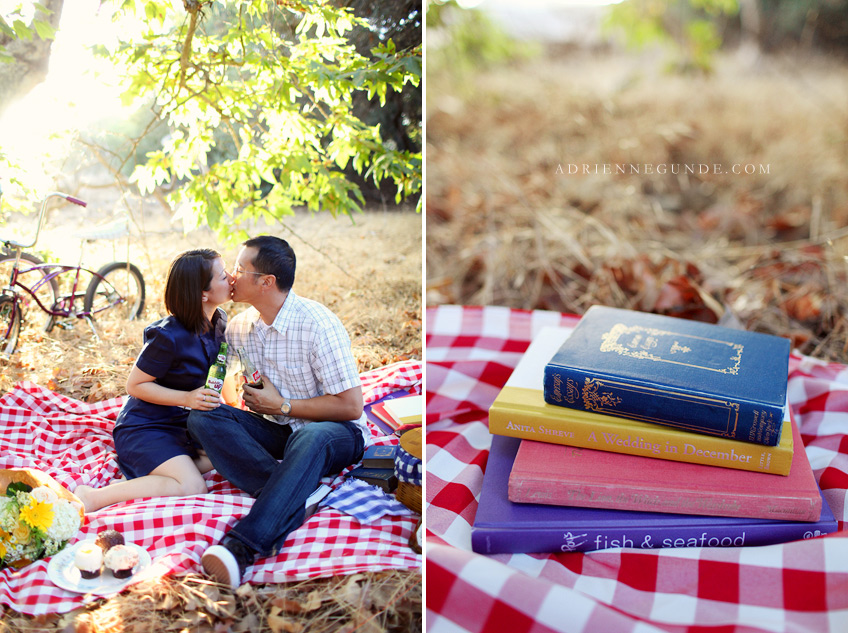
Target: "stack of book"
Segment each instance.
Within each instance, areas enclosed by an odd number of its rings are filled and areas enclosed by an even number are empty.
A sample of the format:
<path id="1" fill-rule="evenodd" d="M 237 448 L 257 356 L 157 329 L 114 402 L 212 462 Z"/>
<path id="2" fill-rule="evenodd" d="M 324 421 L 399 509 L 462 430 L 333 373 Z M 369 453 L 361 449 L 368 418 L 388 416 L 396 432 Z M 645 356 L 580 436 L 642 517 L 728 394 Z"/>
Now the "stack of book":
<path id="1" fill-rule="evenodd" d="M 370 419 L 388 435 L 394 434 L 401 435 L 406 431 L 421 426 L 423 417 L 423 395 L 410 395 L 401 393 L 397 396 L 388 397 L 374 403 L 370 407 Z"/>
<path id="2" fill-rule="evenodd" d="M 395 471 L 395 461 L 398 451 L 398 445 L 371 445 L 365 449 L 361 465 L 350 471 L 350 476 L 357 478 L 379 487 L 389 494 L 397 487 L 398 481 Z"/>
<path id="3" fill-rule="evenodd" d="M 489 428 L 494 437 L 472 532 L 472 548 L 481 553 L 584 551 L 614 547 L 742 546 L 777 543 L 834 532 L 838 526 L 817 485 L 787 401 L 789 342 L 782 338 L 632 311 L 594 306 L 572 332 L 566 328 L 546 328 L 535 338 L 490 409 Z"/>

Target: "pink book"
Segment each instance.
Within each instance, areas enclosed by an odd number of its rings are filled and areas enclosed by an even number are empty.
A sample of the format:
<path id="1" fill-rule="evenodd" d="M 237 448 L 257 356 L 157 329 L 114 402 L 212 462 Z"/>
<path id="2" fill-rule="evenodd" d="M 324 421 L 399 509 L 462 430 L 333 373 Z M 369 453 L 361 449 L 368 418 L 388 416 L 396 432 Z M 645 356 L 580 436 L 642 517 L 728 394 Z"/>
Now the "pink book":
<path id="1" fill-rule="evenodd" d="M 795 449 L 789 476 L 782 476 L 656 459 L 526 440 L 522 440 L 509 478 L 508 497 L 512 502 L 699 515 L 803 521 L 818 521 L 821 513 L 821 496 L 796 424 L 791 420 Z"/>

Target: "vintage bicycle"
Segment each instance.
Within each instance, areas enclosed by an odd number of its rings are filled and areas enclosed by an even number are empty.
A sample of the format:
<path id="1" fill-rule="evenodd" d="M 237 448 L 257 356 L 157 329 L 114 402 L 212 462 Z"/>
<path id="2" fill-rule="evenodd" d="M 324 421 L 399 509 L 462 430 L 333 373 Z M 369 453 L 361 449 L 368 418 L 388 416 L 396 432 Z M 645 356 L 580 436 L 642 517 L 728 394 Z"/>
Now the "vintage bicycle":
<path id="1" fill-rule="evenodd" d="M 145 284 L 141 271 L 129 261 L 113 261 L 94 271 L 83 266 L 83 256 L 86 245 L 97 240 L 118 238 L 129 235 L 129 223 L 126 217 L 111 223 L 76 235 L 81 241 L 80 258 L 77 265 L 47 263 L 24 249 L 31 249 L 36 245 L 43 226 L 48 202 L 51 198 L 61 198 L 72 204 L 85 207 L 87 202 L 64 193 L 54 192 L 45 196 L 41 204 L 35 235 L 29 243 L 0 238 L 0 280 L 8 279 L 0 291 L 0 356 L 7 358 L 16 351 L 26 308 L 33 303 L 48 316 L 43 329 L 48 332 L 58 325 L 65 327 L 75 319 L 86 320 L 96 339 L 101 340 L 101 331 L 106 330 L 109 323 L 136 319 L 141 314 L 145 299 Z"/>

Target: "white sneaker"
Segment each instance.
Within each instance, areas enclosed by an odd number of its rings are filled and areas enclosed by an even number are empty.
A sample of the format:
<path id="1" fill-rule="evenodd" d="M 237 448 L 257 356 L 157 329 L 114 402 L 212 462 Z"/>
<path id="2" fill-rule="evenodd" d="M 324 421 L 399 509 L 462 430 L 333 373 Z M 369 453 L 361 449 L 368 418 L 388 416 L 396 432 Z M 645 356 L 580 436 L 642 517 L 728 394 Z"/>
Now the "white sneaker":
<path id="1" fill-rule="evenodd" d="M 240 586 L 241 582 L 241 575 L 238 563 L 235 555 L 222 545 L 213 545 L 208 548 L 202 556 L 201 562 L 205 573 L 218 583 L 228 586 L 234 590 Z"/>
<path id="2" fill-rule="evenodd" d="M 332 490 L 327 484 L 320 484 L 318 488 L 309 496 L 305 504 L 305 519 L 307 519 L 316 512 L 321 502 Z"/>

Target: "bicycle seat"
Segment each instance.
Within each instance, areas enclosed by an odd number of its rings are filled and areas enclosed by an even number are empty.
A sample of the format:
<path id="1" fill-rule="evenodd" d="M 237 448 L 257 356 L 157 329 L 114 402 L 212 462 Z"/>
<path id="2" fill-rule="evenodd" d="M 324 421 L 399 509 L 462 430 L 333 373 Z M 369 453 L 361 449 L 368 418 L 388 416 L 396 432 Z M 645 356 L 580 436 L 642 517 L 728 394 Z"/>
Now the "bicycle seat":
<path id="1" fill-rule="evenodd" d="M 127 218 L 121 218 L 108 224 L 105 224 L 88 230 L 75 233 L 74 237 L 85 241 L 106 240 L 118 239 L 129 234 L 129 224 Z"/>

